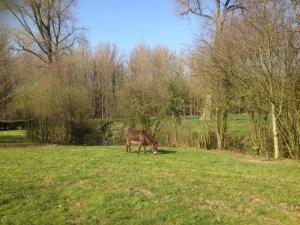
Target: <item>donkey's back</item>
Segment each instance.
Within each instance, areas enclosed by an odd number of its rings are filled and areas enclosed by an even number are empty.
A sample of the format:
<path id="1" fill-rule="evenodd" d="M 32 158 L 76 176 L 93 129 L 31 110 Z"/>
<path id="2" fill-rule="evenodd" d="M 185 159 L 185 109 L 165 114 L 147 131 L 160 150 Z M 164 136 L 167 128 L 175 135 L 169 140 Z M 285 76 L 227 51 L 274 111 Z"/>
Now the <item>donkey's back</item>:
<path id="1" fill-rule="evenodd" d="M 145 142 L 150 141 L 151 138 L 147 134 L 144 130 L 139 130 L 131 128 L 125 128 L 125 137 L 128 141 L 135 142 L 139 142 L 143 144 L 150 144 Z M 147 140 L 148 139 L 150 140 Z"/>

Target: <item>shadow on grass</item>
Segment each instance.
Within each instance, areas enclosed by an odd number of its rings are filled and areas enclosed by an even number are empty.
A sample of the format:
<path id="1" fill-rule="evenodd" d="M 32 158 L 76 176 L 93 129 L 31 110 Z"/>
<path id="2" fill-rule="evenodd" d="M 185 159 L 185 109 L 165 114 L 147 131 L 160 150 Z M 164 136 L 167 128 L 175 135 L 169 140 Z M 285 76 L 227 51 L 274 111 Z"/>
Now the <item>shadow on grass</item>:
<path id="1" fill-rule="evenodd" d="M 158 155 L 168 154 L 172 154 L 177 153 L 177 151 L 171 150 L 158 150 Z M 130 153 L 141 155 L 145 155 L 144 151 L 141 150 L 140 153 L 137 151 L 133 151 L 127 153 L 131 154 Z M 152 153 L 151 151 L 147 151 L 146 154 L 150 154 L 148 153 L 152 154 Z"/>
<path id="2" fill-rule="evenodd" d="M 172 154 L 177 152 L 178 151 L 170 150 L 158 150 L 158 154 Z"/>

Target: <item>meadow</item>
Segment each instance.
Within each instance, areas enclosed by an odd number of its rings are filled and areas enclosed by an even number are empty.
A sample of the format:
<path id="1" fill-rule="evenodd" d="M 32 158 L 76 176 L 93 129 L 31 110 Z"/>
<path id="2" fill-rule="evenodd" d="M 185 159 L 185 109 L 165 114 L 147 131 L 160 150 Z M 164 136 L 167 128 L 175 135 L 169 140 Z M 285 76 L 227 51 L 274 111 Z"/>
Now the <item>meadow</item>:
<path id="1" fill-rule="evenodd" d="M 1 22 L 0 30 L 0 224 L 25 225 L 102 224 L 123 225 L 158 224 L 231 224 L 300 225 L 300 63 L 299 1 L 178 0 L 166 1 L 94 1 L 93 5 L 73 0 L 42 0 L 12 1 L 0 1 Z M 159 154 L 126 153 L 124 143 L 124 127 L 145 128 L 148 135 L 142 142 L 159 148 Z M 178 21 L 177 16 L 187 19 L 188 25 Z M 211 114 L 211 120 L 204 123 L 200 117 L 206 118 Z M 16 128 L 29 130 L 3 130 Z"/>
<path id="2" fill-rule="evenodd" d="M 221 152 L 179 148 L 161 148 L 157 156 L 146 154 L 126 153 L 123 146 L 108 147 L 68 146 L 46 145 L 42 146 L 0 148 L 0 224 L 124 224 L 300 224 L 300 163 L 293 161 L 272 161 L 260 158 Z"/>
<path id="3" fill-rule="evenodd" d="M 24 130 L 3 130 L 5 131 L 0 131 L 0 143 L 3 142 L 15 142 L 26 141 L 27 139 L 26 135 L 26 131 Z"/>
<path id="4" fill-rule="evenodd" d="M 249 123 L 250 123 L 249 115 L 245 113 L 243 114 L 230 114 L 228 118 L 228 132 L 232 135 L 242 136 L 243 135 L 248 135 L 250 131 L 250 127 Z M 186 117 L 182 117 L 182 126 L 192 130 L 193 131 L 199 131 L 203 125 L 204 122 L 201 120 L 199 116 L 184 116 Z M 208 121 L 208 125 L 210 130 L 214 132 L 216 131 L 216 122 L 214 117 L 213 116 L 212 120 Z"/>

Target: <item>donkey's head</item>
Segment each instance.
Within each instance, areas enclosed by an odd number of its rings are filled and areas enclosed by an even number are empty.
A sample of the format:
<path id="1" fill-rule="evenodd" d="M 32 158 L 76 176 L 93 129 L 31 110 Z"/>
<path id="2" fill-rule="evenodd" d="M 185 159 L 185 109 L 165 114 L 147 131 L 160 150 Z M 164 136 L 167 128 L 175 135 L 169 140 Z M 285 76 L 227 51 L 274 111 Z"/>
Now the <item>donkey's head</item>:
<path id="1" fill-rule="evenodd" d="M 151 145 L 152 152 L 155 156 L 158 152 L 158 146 L 156 141 L 154 141 Z"/>

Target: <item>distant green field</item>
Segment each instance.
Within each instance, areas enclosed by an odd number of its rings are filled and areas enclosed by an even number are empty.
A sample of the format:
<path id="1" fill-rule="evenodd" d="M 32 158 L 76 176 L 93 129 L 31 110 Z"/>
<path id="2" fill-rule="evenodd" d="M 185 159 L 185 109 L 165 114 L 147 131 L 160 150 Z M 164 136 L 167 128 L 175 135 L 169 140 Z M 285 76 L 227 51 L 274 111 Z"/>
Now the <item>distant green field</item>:
<path id="1" fill-rule="evenodd" d="M 228 125 L 229 132 L 234 135 L 247 135 L 249 131 L 249 119 L 247 114 L 239 114 L 241 115 L 234 114 L 236 115 L 231 115 L 229 116 Z M 26 131 L 24 130 L 12 130 L 10 131 L 0 131 L 0 142 L 9 142 L 24 141 L 28 140 L 26 136 Z M 182 117 L 182 122 L 183 126 L 194 131 L 199 131 L 201 126 L 203 123 L 203 121 L 201 121 L 199 116 L 188 116 L 186 117 Z M 121 120 L 120 121 L 114 122 L 112 127 L 114 135 L 118 137 L 119 138 L 123 138 L 123 129 L 124 125 Z M 216 130 L 215 125 L 216 127 L 215 122 L 213 118 L 210 122 L 209 120 L 209 126 L 212 131 Z"/>
<path id="2" fill-rule="evenodd" d="M 272 225 L 277 224 L 300 224 L 300 164 L 296 162 L 248 160 L 215 152 L 176 148 L 163 148 L 157 156 L 132 153 L 126 153 L 123 147 L 102 147 L 46 146 L 44 147 L 9 148 L 0 148 L 0 224 L 90 224 L 128 224 L 132 225 L 149 224 L 231 224 L 235 225 L 256 224 Z"/>
<path id="3" fill-rule="evenodd" d="M 22 141 L 26 141 L 27 139 L 26 135 L 26 131 L 24 130 L 10 130 L 6 131 L 0 131 L 0 142 L 9 142 Z"/>
<path id="4" fill-rule="evenodd" d="M 230 114 L 228 118 L 228 131 L 230 134 L 237 135 L 246 135 L 248 134 L 250 129 L 249 124 L 249 116 L 246 114 Z M 188 116 L 182 118 L 182 122 L 183 126 L 187 127 L 193 130 L 194 131 L 199 131 L 201 126 L 203 123 L 199 116 Z M 209 128 L 213 131 L 217 130 L 216 129 L 216 123 L 214 118 L 208 122 Z"/>

